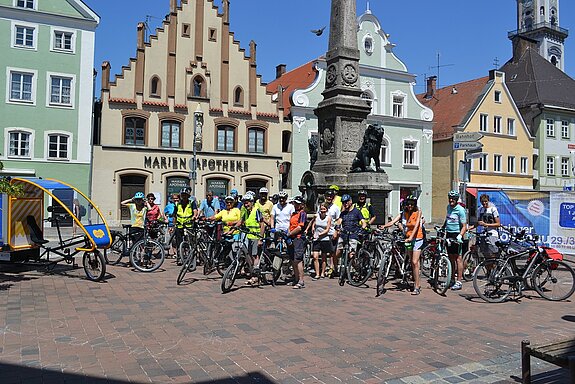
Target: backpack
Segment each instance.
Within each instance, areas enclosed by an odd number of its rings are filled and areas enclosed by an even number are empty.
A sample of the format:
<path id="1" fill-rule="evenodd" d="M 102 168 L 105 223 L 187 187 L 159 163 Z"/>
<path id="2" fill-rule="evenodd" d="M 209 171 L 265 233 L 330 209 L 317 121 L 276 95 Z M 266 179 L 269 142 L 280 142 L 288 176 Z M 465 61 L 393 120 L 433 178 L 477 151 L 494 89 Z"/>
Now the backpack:
<path id="1" fill-rule="evenodd" d="M 87 213 L 86 207 L 84 205 L 80 205 L 79 210 L 79 215 L 80 217 L 84 217 Z"/>

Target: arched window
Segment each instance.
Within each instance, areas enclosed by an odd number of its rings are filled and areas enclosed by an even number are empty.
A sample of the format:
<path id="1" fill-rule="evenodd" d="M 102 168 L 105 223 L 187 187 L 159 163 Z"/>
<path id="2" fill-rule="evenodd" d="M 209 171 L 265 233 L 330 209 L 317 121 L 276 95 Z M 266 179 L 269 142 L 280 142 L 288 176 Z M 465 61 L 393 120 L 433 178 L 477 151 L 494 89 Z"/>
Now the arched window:
<path id="1" fill-rule="evenodd" d="M 389 141 L 385 138 L 383 138 L 381 148 L 381 154 L 380 159 L 382 164 L 390 164 L 390 150 Z"/>
<path id="2" fill-rule="evenodd" d="M 557 58 L 555 56 L 551 56 L 550 61 L 554 66 L 557 66 L 558 62 Z"/>
<path id="3" fill-rule="evenodd" d="M 244 98 L 243 89 L 239 86 L 237 86 L 234 91 L 234 106 L 243 106 L 244 104 Z"/>
<path id="4" fill-rule="evenodd" d="M 161 85 L 159 77 L 155 76 L 153 77 L 152 78 L 150 84 L 150 95 L 153 96 L 160 96 L 160 89 Z"/>
<path id="5" fill-rule="evenodd" d="M 248 153 L 265 153 L 265 130 L 260 128 L 248 128 Z"/>
<path id="6" fill-rule="evenodd" d="M 372 93 L 369 91 L 364 91 L 363 93 L 362 91 L 361 98 L 362 98 L 368 101 L 370 108 L 371 106 L 371 112 L 369 113 L 373 114 L 373 112 L 374 102 Z"/>
<path id="7" fill-rule="evenodd" d="M 147 123 L 146 119 L 139 117 L 131 117 L 125 117 L 124 122 L 124 144 L 128 145 L 145 146 L 145 139 L 146 123 Z"/>
<path id="8" fill-rule="evenodd" d="M 48 150 L 47 157 L 51 159 L 58 160 L 66 160 L 70 159 L 70 148 L 69 150 L 70 139 L 69 135 L 61 134 L 48 134 Z"/>
<path id="9" fill-rule="evenodd" d="M 545 14 L 545 8 L 546 7 L 542 6 L 540 8 L 540 16 L 544 16 Z"/>
<path id="10" fill-rule="evenodd" d="M 121 194 L 120 201 L 123 201 L 132 197 L 138 192 L 145 192 L 145 186 L 147 178 L 146 176 L 136 175 L 124 175 L 120 177 L 121 187 Z M 128 208 L 122 205 L 121 210 L 121 220 L 130 220 L 130 212 Z"/>
<path id="11" fill-rule="evenodd" d="M 206 87 L 205 82 L 202 76 L 198 75 L 193 78 L 192 83 L 192 96 L 195 97 L 206 97 Z"/>
<path id="12" fill-rule="evenodd" d="M 161 128 L 161 146 L 165 148 L 180 148 L 181 136 L 181 124 L 177 121 L 173 121 L 168 120 L 162 121 Z"/>
<path id="13" fill-rule="evenodd" d="M 257 196 L 259 193 L 259 189 L 263 187 L 268 187 L 267 182 L 266 180 L 260 179 L 250 179 L 246 180 L 246 191 L 250 191 L 254 192 Z"/>

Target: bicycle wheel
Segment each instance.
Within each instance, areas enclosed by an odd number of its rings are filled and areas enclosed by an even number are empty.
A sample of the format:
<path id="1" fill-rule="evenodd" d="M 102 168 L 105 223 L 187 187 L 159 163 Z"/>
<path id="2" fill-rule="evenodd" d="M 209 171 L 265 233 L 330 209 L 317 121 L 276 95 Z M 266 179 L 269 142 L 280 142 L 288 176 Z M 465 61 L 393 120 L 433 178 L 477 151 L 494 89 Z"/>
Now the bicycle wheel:
<path id="1" fill-rule="evenodd" d="M 85 252 L 83 256 L 83 267 L 86 275 L 89 280 L 96 281 L 100 281 L 104 278 L 106 271 L 106 265 L 105 260 L 101 252 L 97 249 L 90 252 Z"/>
<path id="2" fill-rule="evenodd" d="M 387 275 L 390 269 L 391 257 L 390 253 L 386 251 L 381 257 L 380 263 L 379 265 L 377 277 L 376 292 L 376 297 L 385 292 L 385 285 L 387 281 Z"/>
<path id="3" fill-rule="evenodd" d="M 538 294 L 542 297 L 548 300 L 555 301 L 567 300 L 575 291 L 575 271 L 569 265 L 562 261 L 558 261 L 547 259 L 537 266 L 533 272 L 532 279 L 532 285 Z"/>
<path id="4" fill-rule="evenodd" d="M 230 292 L 234 284 L 236 278 L 241 267 L 239 262 L 236 258 L 228 267 L 224 273 L 221 283 L 221 287 L 222 293 L 226 293 Z"/>
<path id="5" fill-rule="evenodd" d="M 165 252 L 161 244 L 154 240 L 149 240 L 143 239 L 135 243 L 130 254 L 130 262 L 133 267 L 139 271 L 144 272 L 152 272 L 158 269 L 162 264 L 165 258 Z"/>
<path id="6" fill-rule="evenodd" d="M 105 258 L 107 263 L 112 265 L 116 265 L 120 262 L 126 251 L 127 247 L 127 239 L 123 234 L 117 233 L 114 237 L 113 241 L 109 249 L 105 250 Z"/>
<path id="7" fill-rule="evenodd" d="M 177 285 L 180 285 L 188 271 L 193 271 L 192 264 L 195 260 L 195 256 L 192 251 L 184 250 L 187 253 L 182 265 L 179 273 L 177 279 Z M 187 242 L 183 242 L 182 244 L 186 244 L 189 249 L 189 245 Z"/>
<path id="8" fill-rule="evenodd" d="M 216 251 L 215 262 L 216 270 L 220 276 L 224 276 L 223 275 L 225 271 L 231 263 L 230 250 L 221 244 L 219 244 L 215 247 Z"/>
<path id="9" fill-rule="evenodd" d="M 479 263 L 479 256 L 475 250 L 469 250 L 464 254 L 463 259 L 464 270 L 463 271 L 463 279 L 466 281 L 473 281 L 473 273 L 475 269 Z"/>
<path id="10" fill-rule="evenodd" d="M 424 247 L 421 253 L 420 258 L 421 272 L 426 278 L 430 278 L 432 275 L 431 271 L 433 262 L 433 258 L 436 251 L 436 244 L 430 243 Z"/>
<path id="11" fill-rule="evenodd" d="M 473 276 L 473 285 L 474 289 L 481 299 L 487 302 L 496 303 L 505 301 L 513 288 L 515 279 L 514 274 L 510 266 L 503 261 L 495 259 L 487 259 L 480 263 L 475 270 Z"/>
<path id="12" fill-rule="evenodd" d="M 350 285 L 357 287 L 364 285 L 371 275 L 372 271 L 371 260 L 371 254 L 366 250 L 362 248 L 356 254 L 353 258 L 349 258 L 346 268 L 347 274 L 347 278 Z"/>
<path id="13" fill-rule="evenodd" d="M 339 262 L 339 275 L 338 282 L 340 286 L 344 286 L 345 284 L 346 279 L 347 275 L 346 271 L 346 267 L 348 256 L 347 250 L 344 250 L 343 254 Z"/>
<path id="14" fill-rule="evenodd" d="M 192 254 L 192 249 L 190 243 L 186 241 L 184 241 L 179 245 L 178 250 L 178 254 L 181 261 L 182 265 L 186 263 L 184 262 L 189 259 L 191 263 L 188 267 L 192 270 L 195 270 L 197 265 L 196 266 L 197 260 L 194 253 L 194 258 L 189 258 Z"/>
<path id="15" fill-rule="evenodd" d="M 445 295 L 446 291 L 449 289 L 451 280 L 452 268 L 451 263 L 447 255 L 441 254 L 436 261 L 434 266 L 432 269 L 433 278 L 432 282 L 433 290 L 437 293 L 441 295 Z"/>

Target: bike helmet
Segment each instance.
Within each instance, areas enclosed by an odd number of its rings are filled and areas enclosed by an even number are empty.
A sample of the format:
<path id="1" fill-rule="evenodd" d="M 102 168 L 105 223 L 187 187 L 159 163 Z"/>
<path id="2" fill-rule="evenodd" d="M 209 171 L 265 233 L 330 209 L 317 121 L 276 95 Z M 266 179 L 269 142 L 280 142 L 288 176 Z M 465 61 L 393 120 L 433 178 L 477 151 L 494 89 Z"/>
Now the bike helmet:
<path id="1" fill-rule="evenodd" d="M 263 193 L 267 194 L 269 193 L 268 189 L 265 187 L 263 187 L 259 189 L 259 194 L 265 194 Z"/>
<path id="2" fill-rule="evenodd" d="M 186 187 L 181 189 L 180 194 L 184 194 L 191 195 L 191 189 L 188 187 Z"/>
<path id="3" fill-rule="evenodd" d="M 252 194 L 248 192 L 248 193 L 245 194 L 242 199 L 244 201 L 248 201 L 253 202 L 254 200 L 254 198 Z"/>
<path id="4" fill-rule="evenodd" d="M 351 201 L 352 200 L 350 195 L 346 194 L 344 194 L 341 198 L 341 202 L 343 203 L 349 201 Z"/>
<path id="5" fill-rule="evenodd" d="M 331 189 L 330 189 L 325 192 L 325 196 L 333 196 L 331 197 L 335 196 L 335 191 Z"/>
<path id="6" fill-rule="evenodd" d="M 456 190 L 452 190 L 448 192 L 448 198 L 452 198 L 459 199 L 460 196 L 458 191 Z"/>
<path id="7" fill-rule="evenodd" d="M 237 196 L 238 194 L 238 193 L 237 189 L 232 189 L 230 193 L 232 196 Z"/>
<path id="8" fill-rule="evenodd" d="M 417 197 L 414 196 L 416 195 L 408 195 L 405 199 L 404 201 L 406 202 L 411 201 L 416 203 L 417 201 Z"/>
<path id="9" fill-rule="evenodd" d="M 304 202 L 304 200 L 302 196 L 296 196 L 293 198 L 293 202 L 297 204 L 303 204 Z"/>
<path id="10" fill-rule="evenodd" d="M 138 192 L 134 195 L 133 199 L 144 199 L 145 197 L 144 193 L 142 192 Z"/>
<path id="11" fill-rule="evenodd" d="M 329 189 L 331 190 L 338 191 L 341 189 L 336 185 L 330 185 Z"/>
<path id="12" fill-rule="evenodd" d="M 358 190 L 358 196 L 362 196 L 361 195 L 365 196 L 369 195 L 366 193 L 368 192 L 364 190 L 360 190 L 359 192 Z"/>
<path id="13" fill-rule="evenodd" d="M 285 198 L 289 197 L 288 196 L 288 193 L 284 191 L 280 191 L 278 194 L 278 196 L 280 199 Z"/>
<path id="14" fill-rule="evenodd" d="M 225 201 L 227 202 L 229 201 L 233 202 L 235 200 L 233 196 L 229 195 L 225 197 Z"/>

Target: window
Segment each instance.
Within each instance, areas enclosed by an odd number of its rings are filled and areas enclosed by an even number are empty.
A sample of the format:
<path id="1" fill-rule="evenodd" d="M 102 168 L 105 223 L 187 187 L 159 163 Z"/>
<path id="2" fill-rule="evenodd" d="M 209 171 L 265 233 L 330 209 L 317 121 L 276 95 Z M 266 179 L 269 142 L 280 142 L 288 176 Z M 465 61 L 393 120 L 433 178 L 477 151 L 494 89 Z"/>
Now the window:
<path id="1" fill-rule="evenodd" d="M 234 93 L 234 106 L 243 106 L 244 103 L 244 99 L 243 92 L 242 88 L 238 86 L 238 87 L 235 88 Z"/>
<path id="2" fill-rule="evenodd" d="M 493 125 L 493 132 L 496 133 L 500 134 L 501 132 L 501 122 L 502 118 L 499 116 L 494 116 Z"/>
<path id="3" fill-rule="evenodd" d="M 265 134 L 265 130 L 257 128 L 249 128 L 248 131 L 248 153 L 264 153 Z"/>
<path id="4" fill-rule="evenodd" d="M 69 159 L 69 152 L 68 148 L 69 138 L 67 135 L 57 134 L 48 135 L 48 158 L 53 159 Z"/>
<path id="5" fill-rule="evenodd" d="M 481 114 L 480 117 L 480 125 L 479 130 L 485 132 L 487 132 L 488 128 L 488 115 L 486 114 Z"/>
<path id="6" fill-rule="evenodd" d="M 493 158 L 493 171 L 496 172 L 501 172 L 502 160 L 502 156 L 500 155 L 494 155 Z"/>
<path id="7" fill-rule="evenodd" d="M 487 171 L 488 169 L 488 159 L 487 154 L 485 154 L 480 157 L 479 158 L 479 170 L 482 171 Z"/>
<path id="8" fill-rule="evenodd" d="M 15 25 L 14 42 L 14 46 L 18 47 L 29 48 L 35 48 L 35 28 L 30 26 Z"/>
<path id="9" fill-rule="evenodd" d="M 546 171 L 547 175 L 554 175 L 555 173 L 555 158 L 552 156 L 548 156 L 546 160 Z"/>
<path id="10" fill-rule="evenodd" d="M 403 150 L 404 155 L 403 158 L 403 165 L 414 166 L 418 165 L 417 164 L 417 142 L 413 141 L 404 141 Z"/>
<path id="11" fill-rule="evenodd" d="M 145 146 L 145 138 L 146 120 L 142 118 L 136 117 L 127 117 L 124 121 L 124 145 L 136 145 Z"/>
<path id="12" fill-rule="evenodd" d="M 511 136 L 515 136 L 515 119 L 509 118 L 507 120 L 507 134 Z"/>
<path id="13" fill-rule="evenodd" d="M 35 9 L 35 1 L 33 0 L 17 0 L 16 6 L 22 8 L 31 9 Z"/>
<path id="14" fill-rule="evenodd" d="M 184 23 L 182 25 L 182 37 L 190 37 L 190 32 L 191 28 L 190 24 Z"/>
<path id="15" fill-rule="evenodd" d="M 562 121 L 561 126 L 562 138 L 567 139 L 569 139 L 570 135 L 569 128 L 569 122 L 567 121 Z"/>
<path id="16" fill-rule="evenodd" d="M 30 157 L 31 133 L 27 132 L 18 131 L 14 131 L 9 133 L 9 156 L 20 157 Z"/>
<path id="17" fill-rule="evenodd" d="M 161 146 L 165 148 L 180 148 L 180 138 L 181 126 L 179 122 L 175 121 L 163 121 L 161 128 Z"/>
<path id="18" fill-rule="evenodd" d="M 381 152 L 381 163 L 386 164 L 390 164 L 390 154 L 389 141 L 383 137 L 382 141 Z"/>
<path id="19" fill-rule="evenodd" d="M 160 80 L 157 76 L 153 76 L 150 82 L 150 96 L 160 96 Z"/>
<path id="20" fill-rule="evenodd" d="M 35 73 L 29 73 L 13 71 L 10 75 L 9 100 L 17 102 L 26 102 L 33 103 L 35 98 Z"/>
<path id="21" fill-rule="evenodd" d="M 569 177 L 569 157 L 562 157 L 561 160 L 561 176 L 564 177 Z"/>
<path id="22" fill-rule="evenodd" d="M 68 77 L 54 76 L 50 76 L 50 103 L 48 104 L 55 105 L 72 106 L 72 91 L 73 79 Z"/>
<path id="23" fill-rule="evenodd" d="M 231 126 L 217 126 L 217 151 L 224 151 L 231 152 L 235 151 L 235 128 Z"/>
<path id="24" fill-rule="evenodd" d="M 393 96 L 393 117 L 397 117 L 399 118 L 403 117 L 403 108 L 404 98 L 400 96 Z"/>
<path id="25" fill-rule="evenodd" d="M 217 30 L 213 28 L 209 28 L 208 31 L 208 40 L 213 42 L 217 41 Z"/>
<path id="26" fill-rule="evenodd" d="M 520 164 L 521 169 L 520 170 L 521 174 L 527 174 L 528 164 L 528 158 L 526 157 L 521 157 Z"/>
<path id="27" fill-rule="evenodd" d="M 54 50 L 67 51 L 73 51 L 73 33 L 71 32 L 58 31 L 54 31 L 54 37 L 53 46 Z"/>
<path id="28" fill-rule="evenodd" d="M 546 131 L 547 137 L 555 137 L 555 133 L 554 120 L 552 119 L 547 119 L 546 122 Z"/>
<path id="29" fill-rule="evenodd" d="M 513 156 L 508 156 L 507 161 L 507 172 L 510 173 L 514 173 L 516 172 L 516 168 L 515 157 Z"/>
<path id="30" fill-rule="evenodd" d="M 287 153 L 285 152 L 290 152 L 291 145 L 291 141 L 292 133 L 289 131 L 283 131 L 282 134 L 282 152 Z M 318 142 L 319 144 L 319 139 Z"/>
<path id="31" fill-rule="evenodd" d="M 494 94 L 494 101 L 497 103 L 501 103 L 501 91 L 495 91 Z"/>

